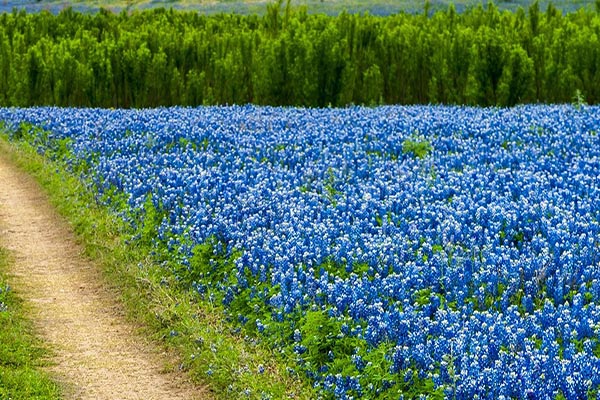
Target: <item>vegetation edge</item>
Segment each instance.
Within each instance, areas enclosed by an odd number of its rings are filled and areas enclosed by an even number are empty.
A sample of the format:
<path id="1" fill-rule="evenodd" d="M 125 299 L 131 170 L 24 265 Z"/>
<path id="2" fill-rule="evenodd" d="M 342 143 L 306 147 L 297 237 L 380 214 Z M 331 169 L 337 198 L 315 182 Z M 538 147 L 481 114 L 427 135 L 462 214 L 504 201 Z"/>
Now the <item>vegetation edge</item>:
<path id="1" fill-rule="evenodd" d="M 68 221 L 87 256 L 100 267 L 107 284 L 116 291 L 124 305 L 129 319 L 141 326 L 141 331 L 174 355 L 173 363 L 164 367 L 186 371 L 193 382 L 206 385 L 215 399 L 226 399 L 235 396 L 250 399 L 273 399 L 284 398 L 307 399 L 317 397 L 307 381 L 288 373 L 289 367 L 275 351 L 253 340 L 244 337 L 223 319 L 223 311 L 219 305 L 198 302 L 198 297 L 179 286 L 175 278 L 153 260 L 151 245 L 129 240 L 136 235 L 125 223 L 98 204 L 93 195 L 82 183 L 57 162 L 51 161 L 38 154 L 33 146 L 25 142 L 9 142 L 5 132 L 0 132 L 0 149 L 17 167 L 31 175 L 41 186 L 60 215 Z"/>
<path id="2" fill-rule="evenodd" d="M 28 308 L 17 293 L 12 290 L 9 284 L 10 280 L 8 276 L 12 262 L 11 253 L 0 245 L 0 325 L 3 329 L 0 329 L 0 398 L 18 400 L 22 399 L 53 400 L 60 398 L 60 388 L 43 369 L 46 364 L 45 358 L 49 351 L 35 334 L 32 323 L 27 316 Z"/>

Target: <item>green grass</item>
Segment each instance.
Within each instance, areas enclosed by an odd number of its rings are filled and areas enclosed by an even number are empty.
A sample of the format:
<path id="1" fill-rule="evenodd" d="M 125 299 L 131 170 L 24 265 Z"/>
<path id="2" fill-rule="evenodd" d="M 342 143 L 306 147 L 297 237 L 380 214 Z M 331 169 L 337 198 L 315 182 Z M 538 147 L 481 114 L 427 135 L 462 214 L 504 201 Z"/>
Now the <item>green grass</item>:
<path id="1" fill-rule="evenodd" d="M 256 339 L 246 337 L 223 318 L 225 314 L 221 305 L 200 299 L 198 295 L 184 288 L 168 269 L 163 268 L 153 261 L 150 242 L 130 240 L 140 232 L 132 232 L 119 217 L 110 214 L 105 208 L 98 206 L 92 193 L 86 190 L 82 183 L 67 172 L 57 163 L 53 163 L 38 155 L 33 147 L 24 142 L 9 143 L 6 136 L 0 132 L 0 151 L 9 155 L 15 164 L 32 175 L 46 190 L 53 205 L 71 224 L 87 255 L 101 266 L 107 282 L 119 292 L 132 320 L 142 324 L 143 333 L 152 337 L 177 356 L 171 365 L 166 368 L 187 370 L 192 379 L 207 386 L 217 399 L 239 398 L 244 399 L 306 399 L 315 398 L 315 392 L 307 382 L 288 372 L 292 364 L 279 350 L 270 348 Z"/>
<path id="2" fill-rule="evenodd" d="M 60 398 L 58 387 L 41 369 L 46 351 L 39 340 L 33 335 L 30 321 L 26 318 L 27 308 L 15 294 L 10 289 L 6 277 L 10 260 L 8 252 L 0 246 L 0 399 L 28 399 L 47 400 Z"/>

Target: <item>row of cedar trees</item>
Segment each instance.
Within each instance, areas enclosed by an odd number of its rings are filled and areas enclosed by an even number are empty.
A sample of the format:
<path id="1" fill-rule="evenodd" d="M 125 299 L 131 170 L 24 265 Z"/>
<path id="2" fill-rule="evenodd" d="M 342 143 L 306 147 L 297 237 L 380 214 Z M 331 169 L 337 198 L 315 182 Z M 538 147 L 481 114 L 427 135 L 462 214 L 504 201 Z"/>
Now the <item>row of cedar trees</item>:
<path id="1" fill-rule="evenodd" d="M 244 16 L 229 14 L 206 16 L 196 13 L 159 9 L 141 12 L 114 14 L 104 10 L 94 14 L 81 14 L 68 9 L 59 14 L 14 12 L 0 15 L 0 106 L 56 105 L 60 106 L 149 107 L 169 105 L 232 104 L 256 104 L 314 106 L 433 103 L 487 105 L 512 105 L 520 103 L 571 103 L 576 95 L 589 103 L 600 103 L 600 14 L 582 10 L 565 15 L 551 6 L 540 12 L 537 2 L 525 10 L 500 12 L 493 4 L 458 14 L 453 8 L 430 15 L 396 15 L 385 17 L 344 14 L 335 17 L 308 14 L 305 9 L 292 9 L 280 3 L 268 7 L 265 16 Z"/>

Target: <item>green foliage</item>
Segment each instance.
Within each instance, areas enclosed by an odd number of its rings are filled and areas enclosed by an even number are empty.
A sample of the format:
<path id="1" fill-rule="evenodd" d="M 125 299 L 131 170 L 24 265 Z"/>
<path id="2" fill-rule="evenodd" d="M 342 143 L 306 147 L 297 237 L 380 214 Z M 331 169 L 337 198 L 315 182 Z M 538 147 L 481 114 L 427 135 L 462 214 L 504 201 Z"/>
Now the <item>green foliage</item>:
<path id="1" fill-rule="evenodd" d="M 582 93 L 580 89 L 576 89 L 575 94 L 573 97 L 573 103 L 574 107 L 578 110 L 580 110 L 585 106 L 587 106 L 587 101 L 586 103 L 585 98 Z"/>
<path id="2" fill-rule="evenodd" d="M 308 311 L 300 321 L 300 330 L 302 337 L 301 344 L 307 348 L 306 352 L 302 356 L 305 361 L 310 363 L 315 366 L 323 366 L 328 364 L 332 357 L 331 356 L 335 357 L 335 353 L 342 354 L 350 354 L 353 350 L 357 340 L 350 338 L 339 337 L 341 324 L 331 317 L 324 311 L 319 310 L 317 311 Z"/>
<path id="3" fill-rule="evenodd" d="M 26 312 L 24 306 L 11 290 L 6 281 L 5 275 L 9 261 L 7 251 L 0 247 L 0 383 L 0 398 L 5 399 L 25 400 L 29 399 L 50 400 L 59 398 L 59 390 L 57 385 L 50 380 L 48 376 L 41 372 L 42 360 L 46 352 L 41 346 L 40 341 L 33 336 L 31 323 L 26 320 Z"/>
<path id="4" fill-rule="evenodd" d="M 117 14 L 105 11 L 94 14 L 81 14 L 68 9 L 56 15 L 46 12 L 30 14 L 24 12 L 4 14 L 0 20 L 0 106 L 28 106 L 39 105 L 121 107 L 249 103 L 278 105 L 327 106 L 433 103 L 496 105 L 502 106 L 533 102 L 566 103 L 573 101 L 573 92 L 579 93 L 575 104 L 600 102 L 599 40 L 595 27 L 599 24 L 600 15 L 588 9 L 564 16 L 551 5 L 544 13 L 537 2 L 515 12 L 501 12 L 494 6 L 474 7 L 459 14 L 453 7 L 443 10 L 436 6 L 418 7 L 429 16 L 399 13 L 385 17 L 343 13 L 336 16 L 309 14 L 304 7 L 292 7 L 289 2 L 279 1 L 269 5 L 263 16 L 230 14 L 209 15 L 160 9 Z"/>
<path id="5" fill-rule="evenodd" d="M 139 235 L 140 235 L 140 243 L 146 246 L 151 246 L 155 243 L 159 227 L 167 213 L 160 203 L 156 204 L 151 193 L 148 193 L 144 202 L 143 213 L 139 216 L 141 223 Z M 126 203 L 121 203 L 121 206 L 126 206 Z M 111 192 L 119 192 L 114 190 Z M 126 209 L 122 210 L 125 212 Z M 117 194 L 117 199 L 119 198 Z"/>
<path id="6" fill-rule="evenodd" d="M 324 182 L 325 196 L 334 207 L 337 205 L 337 197 L 344 194 L 336 188 L 337 184 L 335 174 L 332 168 L 329 168 L 327 172 L 327 177 Z"/>
<path id="7" fill-rule="evenodd" d="M 404 140 L 402 144 L 402 150 L 403 154 L 407 154 L 420 159 L 425 158 L 433 149 L 432 145 L 427 140 L 423 138 L 414 137 Z"/>
<path id="8" fill-rule="evenodd" d="M 414 297 L 414 302 L 419 305 L 422 306 L 426 305 L 430 303 L 431 289 L 429 288 L 425 288 L 415 292 Z"/>

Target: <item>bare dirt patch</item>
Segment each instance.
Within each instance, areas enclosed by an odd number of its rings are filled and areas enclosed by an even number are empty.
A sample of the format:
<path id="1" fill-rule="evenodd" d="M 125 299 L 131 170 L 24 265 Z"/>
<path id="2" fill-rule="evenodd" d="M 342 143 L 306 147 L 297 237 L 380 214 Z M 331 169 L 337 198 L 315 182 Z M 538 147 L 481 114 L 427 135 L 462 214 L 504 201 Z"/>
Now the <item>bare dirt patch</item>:
<path id="1" fill-rule="evenodd" d="M 103 399 L 112 400 L 145 399 L 207 399 L 211 397 L 206 389 L 195 387 L 186 380 L 182 373 L 165 372 L 165 366 L 170 360 L 138 333 L 138 329 L 123 317 L 122 307 L 103 283 L 103 279 L 97 267 L 84 257 L 69 227 L 54 211 L 40 188 L 29 176 L 15 168 L 4 155 L 0 154 L 0 243 L 12 252 L 15 260 L 10 275 L 11 283 L 19 294 L 30 306 L 35 327 L 41 338 L 47 342 L 53 354 L 49 368 L 51 375 L 61 384 L 66 399 Z"/>

